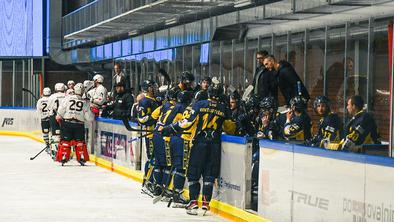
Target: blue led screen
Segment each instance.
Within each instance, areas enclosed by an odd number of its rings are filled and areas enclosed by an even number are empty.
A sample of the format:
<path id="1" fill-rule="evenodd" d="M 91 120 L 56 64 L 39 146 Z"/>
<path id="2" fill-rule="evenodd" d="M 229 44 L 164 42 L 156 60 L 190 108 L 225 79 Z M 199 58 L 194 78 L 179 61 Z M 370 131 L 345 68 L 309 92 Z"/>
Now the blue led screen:
<path id="1" fill-rule="evenodd" d="M 206 43 L 201 45 L 200 58 L 200 63 L 202 64 L 206 64 L 208 63 L 209 51 L 209 43 Z"/>
<path id="2" fill-rule="evenodd" d="M 43 0 L 0 0 L 0 56 L 4 57 L 23 56 L 43 56 L 44 47 L 43 44 Z"/>

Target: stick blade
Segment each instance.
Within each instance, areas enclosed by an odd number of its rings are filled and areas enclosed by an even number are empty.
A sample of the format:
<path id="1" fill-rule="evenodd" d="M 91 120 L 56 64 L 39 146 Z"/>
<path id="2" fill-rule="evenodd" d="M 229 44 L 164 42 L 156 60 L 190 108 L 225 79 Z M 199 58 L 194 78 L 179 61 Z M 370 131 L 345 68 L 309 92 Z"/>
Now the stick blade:
<path id="1" fill-rule="evenodd" d="M 163 199 L 164 195 L 162 194 L 158 196 L 153 199 L 153 204 L 155 204 Z"/>

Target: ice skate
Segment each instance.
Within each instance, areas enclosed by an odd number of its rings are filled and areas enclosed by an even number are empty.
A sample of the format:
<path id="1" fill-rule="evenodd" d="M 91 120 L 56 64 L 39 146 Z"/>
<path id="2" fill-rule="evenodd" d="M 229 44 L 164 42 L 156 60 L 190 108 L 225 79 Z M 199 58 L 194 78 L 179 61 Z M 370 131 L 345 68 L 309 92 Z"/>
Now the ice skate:
<path id="1" fill-rule="evenodd" d="M 174 192 L 173 197 L 173 203 L 172 208 L 185 208 L 189 202 L 190 201 L 186 200 L 182 193 L 176 192 Z"/>
<path id="2" fill-rule="evenodd" d="M 209 202 L 207 201 L 203 201 L 202 204 L 203 216 L 205 216 L 210 209 Z"/>
<path id="3" fill-rule="evenodd" d="M 186 213 L 190 215 L 198 215 L 198 211 L 197 213 L 198 207 L 198 202 L 196 200 L 192 200 L 187 204 L 186 209 Z"/>

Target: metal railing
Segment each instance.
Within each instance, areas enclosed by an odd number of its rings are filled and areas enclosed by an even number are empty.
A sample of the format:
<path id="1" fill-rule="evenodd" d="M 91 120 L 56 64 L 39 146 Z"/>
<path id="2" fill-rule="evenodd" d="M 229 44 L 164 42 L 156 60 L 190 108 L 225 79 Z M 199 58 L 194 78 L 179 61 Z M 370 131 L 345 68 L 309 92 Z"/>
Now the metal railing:
<path id="1" fill-rule="evenodd" d="M 98 0 L 78 9 L 70 13 L 63 17 L 62 21 L 63 25 L 63 36 L 83 29 L 106 20 L 126 12 L 148 4 L 158 1 L 159 0 Z"/>

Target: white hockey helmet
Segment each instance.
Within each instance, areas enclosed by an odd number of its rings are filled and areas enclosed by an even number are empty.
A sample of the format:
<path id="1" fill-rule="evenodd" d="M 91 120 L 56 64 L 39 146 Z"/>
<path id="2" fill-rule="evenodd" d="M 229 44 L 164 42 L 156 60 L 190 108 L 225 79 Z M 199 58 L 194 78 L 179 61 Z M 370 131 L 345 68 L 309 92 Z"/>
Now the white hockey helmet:
<path id="1" fill-rule="evenodd" d="M 75 94 L 74 89 L 70 89 L 72 88 L 66 90 L 66 96 L 74 95 Z"/>
<path id="2" fill-rule="evenodd" d="M 51 89 L 49 87 L 45 87 L 43 90 L 43 96 L 50 96 L 51 94 Z"/>
<path id="3" fill-rule="evenodd" d="M 93 86 L 94 88 L 94 82 L 89 80 L 85 80 L 83 83 L 83 84 L 85 91 L 89 91 Z"/>
<path id="4" fill-rule="evenodd" d="M 104 82 L 104 77 L 102 75 L 98 74 L 97 74 L 93 77 L 93 81 L 95 82 L 102 83 Z"/>
<path id="5" fill-rule="evenodd" d="M 74 93 L 77 95 L 82 96 L 84 92 L 84 85 L 81 83 L 77 83 L 74 87 Z"/>
<path id="6" fill-rule="evenodd" d="M 55 87 L 55 92 L 64 92 L 66 87 L 64 83 L 56 83 L 54 89 Z"/>
<path id="7" fill-rule="evenodd" d="M 73 80 L 69 80 L 67 83 L 68 88 L 70 88 L 70 85 L 74 85 L 75 87 L 75 82 Z"/>

